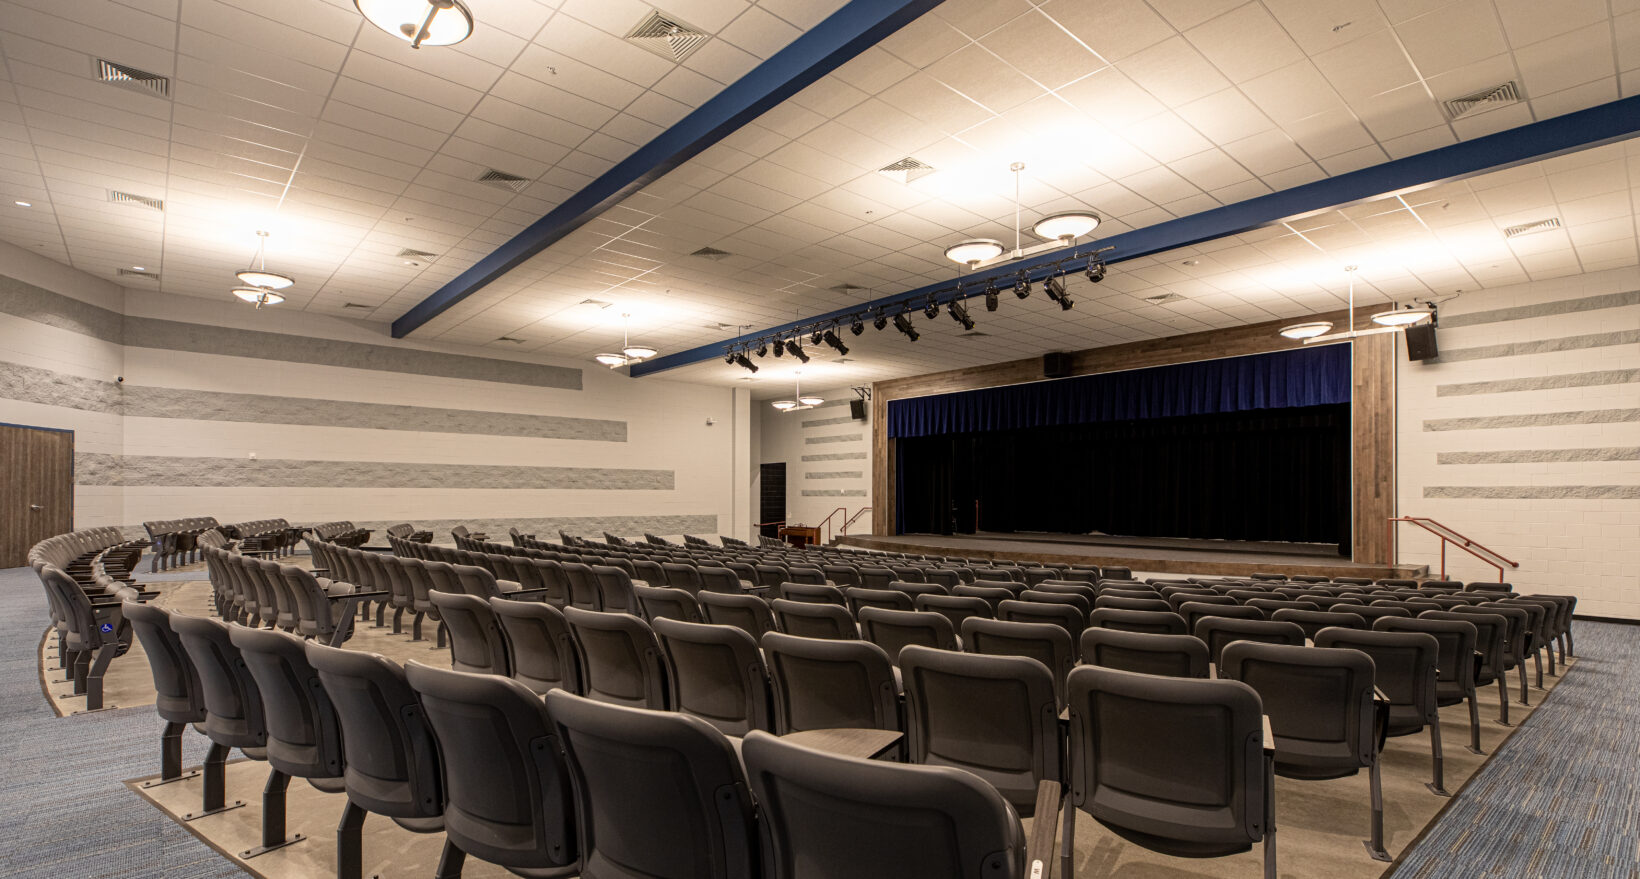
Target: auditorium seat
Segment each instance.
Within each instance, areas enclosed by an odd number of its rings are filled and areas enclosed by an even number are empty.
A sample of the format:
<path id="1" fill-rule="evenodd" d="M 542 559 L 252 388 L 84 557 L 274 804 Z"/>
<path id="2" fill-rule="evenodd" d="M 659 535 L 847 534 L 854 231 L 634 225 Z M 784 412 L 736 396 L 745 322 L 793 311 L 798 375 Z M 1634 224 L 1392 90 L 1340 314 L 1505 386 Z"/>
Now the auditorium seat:
<path id="1" fill-rule="evenodd" d="M 881 647 L 897 667 L 900 649 L 911 644 L 944 650 L 958 650 L 957 635 L 949 619 L 937 613 L 887 609 L 880 607 L 865 607 L 858 612 L 857 616 L 862 638 Z"/>
<path id="2" fill-rule="evenodd" d="M 1473 622 L 1395 617 L 1384 617 L 1374 622 L 1373 630 L 1396 632 L 1422 632 L 1435 638 L 1439 646 L 1439 657 L 1437 663 L 1437 703 L 1440 708 L 1467 702 L 1470 722 L 1470 752 L 1477 755 L 1485 755 L 1481 745 L 1477 696 L 1477 671 L 1476 666 L 1478 630 Z"/>
<path id="3" fill-rule="evenodd" d="M 172 613 L 155 605 L 126 601 L 123 606 L 123 618 L 130 623 L 146 654 L 156 693 L 156 711 L 165 724 L 162 735 L 160 784 L 182 779 L 182 738 L 189 725 L 202 723 L 207 717 L 198 675 L 171 623 Z"/>
<path id="4" fill-rule="evenodd" d="M 461 671 L 510 676 L 504 638 L 491 610 L 489 601 L 476 595 L 436 591 L 431 594 L 431 601 L 438 609 L 449 636 L 450 658 L 451 668 Z"/>
<path id="5" fill-rule="evenodd" d="M 669 706 L 667 696 L 669 686 L 659 646 L 651 628 L 644 620 L 629 614 L 596 612 L 570 607 L 563 611 L 575 642 L 582 679 L 582 695 L 604 702 L 632 707 L 667 710 Z"/>
<path id="6" fill-rule="evenodd" d="M 1083 664 L 1149 675 L 1176 677 L 1205 678 L 1209 676 L 1210 657 L 1206 645 L 1198 638 L 1188 635 L 1156 634 L 1097 628 L 1084 630 L 1079 640 L 1079 654 Z"/>
<path id="7" fill-rule="evenodd" d="M 633 586 L 634 596 L 639 606 L 640 616 L 652 623 L 659 619 L 668 618 L 696 623 L 704 621 L 704 614 L 697 597 L 682 589 L 667 587 Z"/>
<path id="8" fill-rule="evenodd" d="M 913 608 L 918 611 L 938 613 L 949 619 L 955 631 L 959 631 L 964 620 L 970 617 L 990 618 L 994 617 L 994 610 L 990 603 L 979 597 L 935 594 L 917 595 Z"/>
<path id="9" fill-rule="evenodd" d="M 1368 628 L 1365 619 L 1358 615 L 1351 613 L 1281 609 L 1271 615 L 1271 620 L 1292 622 L 1297 624 L 1305 631 L 1306 637 L 1313 641 L 1320 630 L 1327 628 L 1350 628 L 1364 630 Z"/>
<path id="10" fill-rule="evenodd" d="M 1137 610 L 1120 607 L 1097 607 L 1089 615 L 1089 627 L 1142 633 L 1188 635 L 1191 631 L 1183 617 L 1168 610 Z"/>
<path id="11" fill-rule="evenodd" d="M 834 728 L 901 729 L 898 686 L 890 658 L 878 645 L 866 641 L 820 639 L 780 633 L 767 633 L 760 641 L 771 678 L 776 733 L 781 735 L 806 730 Z"/>
<path id="12" fill-rule="evenodd" d="M 700 624 L 664 618 L 653 621 L 653 628 L 668 668 L 669 700 L 672 710 L 701 718 L 726 735 L 741 736 L 754 729 L 773 730 L 772 705 L 768 673 L 756 639 L 734 626 Z"/>
<path id="13" fill-rule="evenodd" d="M 1080 636 L 1086 625 L 1087 613 L 1070 603 L 1011 600 L 1005 600 L 998 605 L 998 619 L 1006 621 L 1052 623 L 1065 629 L 1073 641 Z"/>
<path id="14" fill-rule="evenodd" d="M 1234 618 L 1252 621 L 1265 621 L 1265 615 L 1261 610 L 1232 603 L 1224 604 L 1190 601 L 1177 605 L 1176 612 L 1183 617 L 1193 633 L 1199 620 L 1210 617 Z"/>
<path id="15" fill-rule="evenodd" d="M 1444 788 L 1443 758 L 1438 707 L 1437 669 L 1440 649 L 1434 636 L 1420 632 L 1366 631 L 1334 628 L 1321 630 L 1314 639 L 1317 648 L 1342 647 L 1358 650 L 1371 657 L 1375 670 L 1375 684 L 1389 699 L 1390 706 L 1385 734 L 1392 737 L 1410 735 L 1430 729 L 1433 781 L 1426 786 L 1431 792 L 1442 797 L 1451 796 Z"/>
<path id="16" fill-rule="evenodd" d="M 1272 598 L 1254 598 L 1246 601 L 1245 606 L 1256 608 L 1265 614 L 1267 618 L 1272 618 L 1275 611 L 1286 609 L 1320 611 L 1319 605 L 1309 601 Z"/>
<path id="17" fill-rule="evenodd" d="M 513 678 L 539 694 L 555 689 L 564 689 L 577 694 L 580 690 L 580 674 L 573 639 L 561 609 L 542 602 L 494 598 L 489 601 L 492 614 L 503 635 L 508 670 Z"/>
<path id="18" fill-rule="evenodd" d="M 835 586 L 820 584 L 782 583 L 777 588 L 776 593 L 779 598 L 792 602 L 823 604 L 832 604 L 846 607 L 846 597 L 842 590 Z"/>
<path id="19" fill-rule="evenodd" d="M 1508 619 L 1494 614 L 1445 611 L 1425 611 L 1416 619 L 1443 622 L 1467 622 L 1475 628 L 1474 682 L 1477 688 L 1497 682 L 1500 702 L 1498 724 L 1510 727 L 1507 673 L 1507 651 Z"/>
<path id="20" fill-rule="evenodd" d="M 774 599 L 770 605 L 779 630 L 785 633 L 809 638 L 854 640 L 859 638 L 858 628 L 853 617 L 844 606 L 838 604 L 803 602 L 784 599 Z"/>
<path id="21" fill-rule="evenodd" d="M 1237 641 L 1249 641 L 1303 647 L 1306 643 L 1306 633 L 1296 623 L 1261 619 L 1247 619 L 1213 616 L 1197 618 L 1193 630 L 1193 635 L 1207 645 L 1210 660 L 1216 667 L 1226 646 Z"/>
<path id="22" fill-rule="evenodd" d="M 878 607 L 896 610 L 910 611 L 914 609 L 912 597 L 906 593 L 890 589 L 870 589 L 859 587 L 849 587 L 843 590 L 848 609 L 857 617 L 862 607 Z"/>
<path id="23" fill-rule="evenodd" d="M 698 598 L 706 622 L 717 625 L 732 625 L 745 631 L 755 639 L 760 639 L 763 634 L 776 629 L 774 618 L 767 602 L 758 596 L 749 594 L 733 595 L 708 592 L 703 592 Z"/>
<path id="24" fill-rule="evenodd" d="M 1054 678 L 1056 699 L 1064 706 L 1064 686 L 1067 675 L 1077 660 L 1076 643 L 1062 626 L 1051 623 L 1013 621 L 973 617 L 963 621 L 960 636 L 966 652 L 988 655 L 1023 656 L 1037 660 L 1050 670 Z"/>
<path id="25" fill-rule="evenodd" d="M 410 660 L 404 669 L 439 746 L 445 779 L 445 832 L 449 843 L 460 852 L 538 879 L 576 876 L 580 865 L 571 781 L 559 749 L 545 746 L 558 735 L 542 700 L 527 687 L 508 678 L 442 670 Z"/>
<path id="26" fill-rule="evenodd" d="M 213 618 L 173 614 L 172 626 L 199 676 L 206 714 L 202 729 L 212 743 L 204 762 L 203 802 L 200 811 L 182 816 L 185 822 L 237 808 L 244 803 L 226 803 L 224 763 L 231 750 L 237 748 L 248 758 L 264 761 L 267 732 L 260 693 L 237 648 L 231 641 L 229 625 Z"/>

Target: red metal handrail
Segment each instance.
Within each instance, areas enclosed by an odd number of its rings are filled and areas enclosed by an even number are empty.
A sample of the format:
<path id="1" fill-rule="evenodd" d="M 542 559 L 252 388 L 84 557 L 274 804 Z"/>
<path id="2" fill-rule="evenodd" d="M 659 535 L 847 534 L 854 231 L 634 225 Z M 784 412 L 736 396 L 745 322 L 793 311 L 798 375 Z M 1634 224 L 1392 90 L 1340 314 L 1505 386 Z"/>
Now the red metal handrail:
<path id="1" fill-rule="evenodd" d="M 1402 516 L 1387 519 L 1387 546 L 1392 563 L 1395 558 L 1394 548 L 1397 522 L 1409 522 L 1441 539 L 1440 552 L 1441 579 L 1446 579 L 1446 545 L 1451 543 L 1483 562 L 1496 568 L 1498 572 L 1498 582 L 1504 582 L 1504 565 L 1518 569 L 1518 563 L 1487 547 L 1457 532 L 1450 527 L 1428 517 Z"/>
<path id="2" fill-rule="evenodd" d="M 846 507 L 838 507 L 830 513 L 815 526 L 817 529 L 823 526 L 826 528 L 826 535 L 824 545 L 829 545 L 832 531 L 831 519 L 841 512 L 846 519 L 847 513 Z"/>
<path id="3" fill-rule="evenodd" d="M 849 527 L 867 512 L 871 511 L 873 507 L 867 506 L 862 508 L 844 522 L 841 529 L 842 536 L 847 536 Z"/>

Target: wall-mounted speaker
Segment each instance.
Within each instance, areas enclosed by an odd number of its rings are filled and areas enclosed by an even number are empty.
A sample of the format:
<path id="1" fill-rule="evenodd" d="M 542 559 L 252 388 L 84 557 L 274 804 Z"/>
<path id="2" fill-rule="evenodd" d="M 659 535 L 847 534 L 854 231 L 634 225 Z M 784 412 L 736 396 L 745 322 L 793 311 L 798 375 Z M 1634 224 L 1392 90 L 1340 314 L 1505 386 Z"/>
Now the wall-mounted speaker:
<path id="1" fill-rule="evenodd" d="M 1059 378 L 1069 376 L 1072 370 L 1071 355 L 1065 352 L 1048 352 L 1043 355 L 1043 375 L 1047 378 Z"/>
<path id="2" fill-rule="evenodd" d="M 1408 359 L 1415 362 L 1438 359 L 1439 355 L 1436 337 L 1436 329 L 1433 323 L 1425 323 L 1406 328 L 1404 333 L 1407 350 Z"/>
<path id="3" fill-rule="evenodd" d="M 860 421 L 866 421 L 868 417 L 866 400 L 861 399 L 853 399 L 849 401 L 851 417 L 855 420 Z"/>

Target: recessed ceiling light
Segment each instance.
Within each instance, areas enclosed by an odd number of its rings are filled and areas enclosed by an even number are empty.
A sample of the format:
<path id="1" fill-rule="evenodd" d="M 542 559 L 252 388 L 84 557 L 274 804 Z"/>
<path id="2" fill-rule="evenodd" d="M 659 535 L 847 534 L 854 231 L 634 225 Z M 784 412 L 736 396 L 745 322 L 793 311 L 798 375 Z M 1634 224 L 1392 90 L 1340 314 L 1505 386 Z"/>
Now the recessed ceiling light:
<path id="1" fill-rule="evenodd" d="M 13 202 L 17 206 L 23 207 L 25 208 L 32 207 L 32 203 L 26 201 L 18 200 Z"/>

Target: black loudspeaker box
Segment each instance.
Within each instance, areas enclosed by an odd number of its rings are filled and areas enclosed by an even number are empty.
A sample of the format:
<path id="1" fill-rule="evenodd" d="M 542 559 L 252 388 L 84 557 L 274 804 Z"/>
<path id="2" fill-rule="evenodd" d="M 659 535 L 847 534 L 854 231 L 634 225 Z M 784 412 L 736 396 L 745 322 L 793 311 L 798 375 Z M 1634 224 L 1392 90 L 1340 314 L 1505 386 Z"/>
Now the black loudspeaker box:
<path id="1" fill-rule="evenodd" d="M 1068 376 L 1071 372 L 1071 355 L 1064 352 L 1049 352 L 1043 355 L 1043 375 L 1048 378 L 1059 378 Z"/>
<path id="2" fill-rule="evenodd" d="M 867 420 L 867 405 L 865 400 L 861 399 L 854 399 L 849 401 L 851 417 L 855 420 L 862 421 Z"/>
<path id="3" fill-rule="evenodd" d="M 1412 361 L 1425 361 L 1439 358 L 1439 353 L 1436 338 L 1436 329 L 1432 322 L 1408 327 L 1405 331 L 1405 337 L 1408 359 Z"/>

